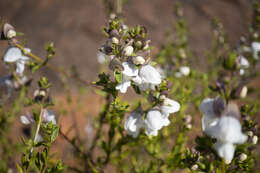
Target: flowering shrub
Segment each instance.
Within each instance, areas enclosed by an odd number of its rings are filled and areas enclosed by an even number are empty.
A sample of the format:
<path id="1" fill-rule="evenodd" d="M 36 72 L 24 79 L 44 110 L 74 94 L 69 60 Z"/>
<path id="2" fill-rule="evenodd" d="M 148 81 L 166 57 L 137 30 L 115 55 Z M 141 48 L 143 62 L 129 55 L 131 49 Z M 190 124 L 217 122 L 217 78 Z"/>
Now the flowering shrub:
<path id="1" fill-rule="evenodd" d="M 107 67 L 98 76 L 97 81 L 93 82 L 86 81 L 74 74 L 51 65 L 50 61 L 55 55 L 55 49 L 52 43 L 46 46 L 47 58 L 40 58 L 20 41 L 20 35 L 12 25 L 3 22 L 1 40 L 8 42 L 9 46 L 3 56 L 2 62 L 6 67 L 8 75 L 0 78 L 0 86 L 8 91 L 1 93 L 0 122 L 0 155 L 1 159 L 0 172 L 44 172 L 48 173 L 69 172 L 105 172 L 110 169 L 116 172 L 171 172 L 183 169 L 192 172 L 256 172 L 258 168 L 259 156 L 256 145 L 258 143 L 259 129 L 255 119 L 260 107 L 258 93 L 258 89 L 253 86 L 249 86 L 249 82 L 259 78 L 259 62 L 260 40 L 259 36 L 260 18 L 260 4 L 254 3 L 254 19 L 250 29 L 250 34 L 248 38 L 242 37 L 238 47 L 232 49 L 227 41 L 227 37 L 222 25 L 217 19 L 213 21 L 213 49 L 207 53 L 207 72 L 203 72 L 199 69 L 195 68 L 191 62 L 193 56 L 188 44 L 188 28 L 183 16 L 183 9 L 177 3 L 176 14 L 178 18 L 174 26 L 175 39 L 167 41 L 156 55 L 152 56 L 152 43 L 148 38 L 148 32 L 145 26 L 137 25 L 133 27 L 127 25 L 122 18 L 112 14 L 103 30 L 106 39 L 97 52 L 97 61 Z M 94 90 L 105 98 L 105 103 L 94 125 L 94 130 L 90 123 L 86 125 L 86 135 L 94 137 L 89 142 L 89 148 L 85 146 L 78 136 L 71 138 L 61 128 L 61 124 L 54 110 L 59 106 L 54 104 L 51 92 L 52 85 L 46 77 L 41 77 L 37 80 L 38 88 L 34 89 L 34 74 L 45 66 L 67 78 L 73 79 Z M 51 149 L 58 135 L 73 146 L 75 152 L 71 155 L 76 162 L 71 164 L 54 154 Z M 26 136 L 21 138 L 19 143 L 13 143 L 10 133 L 18 116 L 22 125 L 27 128 Z M 116 12 L 121 13 L 121 1 L 117 1 L 118 8 Z M 130 94 L 133 98 L 127 101 L 122 97 Z"/>

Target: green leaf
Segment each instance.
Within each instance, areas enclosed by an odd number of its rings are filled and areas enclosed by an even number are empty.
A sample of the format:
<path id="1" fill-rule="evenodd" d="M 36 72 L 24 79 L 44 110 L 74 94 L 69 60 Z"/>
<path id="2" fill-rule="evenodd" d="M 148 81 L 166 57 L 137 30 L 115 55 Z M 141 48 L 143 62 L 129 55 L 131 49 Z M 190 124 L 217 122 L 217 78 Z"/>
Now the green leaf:
<path id="1" fill-rule="evenodd" d="M 122 77 L 123 79 L 122 74 L 122 73 L 118 71 L 115 71 L 114 75 L 117 82 L 120 83 L 122 82 Z"/>

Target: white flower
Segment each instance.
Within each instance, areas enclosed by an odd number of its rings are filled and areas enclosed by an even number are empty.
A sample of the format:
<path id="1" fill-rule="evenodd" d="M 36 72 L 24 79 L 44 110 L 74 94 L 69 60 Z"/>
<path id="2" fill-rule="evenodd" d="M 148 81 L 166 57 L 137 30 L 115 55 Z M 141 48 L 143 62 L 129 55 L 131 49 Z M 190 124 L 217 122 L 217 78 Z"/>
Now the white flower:
<path id="1" fill-rule="evenodd" d="M 250 65 L 247 59 L 243 56 L 239 56 L 237 60 L 237 63 L 240 68 L 249 68 Z"/>
<path id="2" fill-rule="evenodd" d="M 253 42 L 251 45 L 251 46 L 253 53 L 254 60 L 255 58 L 256 60 L 259 59 L 258 54 L 258 53 L 260 50 L 260 43 L 258 42 Z"/>
<path id="3" fill-rule="evenodd" d="M 139 135 L 140 131 L 140 130 L 144 125 L 143 118 L 142 120 L 142 115 L 139 111 L 135 111 L 133 112 L 128 116 L 124 125 L 125 130 L 127 130 L 128 134 L 135 138 Z"/>
<path id="4" fill-rule="evenodd" d="M 228 164 L 230 164 L 231 163 L 234 156 L 235 148 L 235 146 L 231 143 L 223 143 L 218 141 L 218 142 L 215 143 L 214 147 L 220 157 L 225 159 L 225 163 Z"/>
<path id="5" fill-rule="evenodd" d="M 215 108 L 217 106 L 221 106 L 221 109 L 223 105 L 219 105 L 220 102 L 214 102 L 219 100 L 210 99 L 208 98 L 209 99 L 204 99 L 200 106 L 200 110 L 203 112 L 202 125 L 203 132 L 207 134 L 209 136 L 217 139 L 217 143 L 214 146 L 215 150 L 216 149 L 219 156 L 224 159 L 226 164 L 230 164 L 232 160 L 234 155 L 235 148 L 234 144 L 242 144 L 247 141 L 247 136 L 242 133 L 242 128 L 240 122 L 237 118 L 238 115 L 239 117 L 239 111 L 237 106 L 233 103 L 228 104 L 221 113 L 221 115 L 217 115 Z"/>
<path id="6" fill-rule="evenodd" d="M 155 136 L 159 135 L 158 134 L 158 129 L 159 131 L 162 127 L 167 126 L 171 123 L 170 122 L 168 118 L 163 116 L 160 111 L 155 109 L 151 109 L 147 114 L 146 119 L 144 120 L 146 132 L 145 133 L 150 136 L 150 135 Z"/>
<path id="7" fill-rule="evenodd" d="M 23 75 L 24 67 L 27 61 L 29 61 L 29 57 L 25 55 L 24 56 L 22 52 L 19 48 L 15 47 L 10 47 L 12 48 L 8 48 L 4 56 L 4 58 L 3 58 L 5 63 L 14 63 L 15 61 L 16 65 L 16 72 L 20 75 L 22 76 Z M 31 50 L 27 48 L 25 48 L 26 53 L 27 52 L 31 52 Z"/>
<path id="8" fill-rule="evenodd" d="M 156 85 L 159 85 L 161 82 L 161 76 L 160 74 L 155 68 L 150 65 L 146 65 L 142 66 L 140 70 L 139 75 L 143 81 L 144 83 L 148 83 Z"/>
<path id="9" fill-rule="evenodd" d="M 132 80 L 139 86 L 140 90 L 144 91 L 145 90 L 149 88 L 151 88 L 153 91 L 155 88 L 155 86 L 160 84 L 162 80 L 161 77 L 160 73 L 153 67 L 150 65 L 145 65 L 141 67 L 139 72 L 139 76 L 138 76 Z"/>
<path id="10" fill-rule="evenodd" d="M 236 60 L 236 63 L 238 67 L 239 69 L 240 67 L 239 71 L 240 75 L 244 75 L 245 71 L 245 69 L 249 68 L 250 65 L 248 61 L 245 57 L 240 55 Z"/>
<path id="11" fill-rule="evenodd" d="M 247 140 L 247 136 L 242 133 L 242 129 L 239 120 L 231 116 L 222 116 L 217 123 L 217 124 L 210 129 L 209 128 L 208 132 L 210 135 L 211 136 L 222 142 L 227 143 L 243 144 Z"/>
<path id="12" fill-rule="evenodd" d="M 163 104 L 160 107 L 160 109 L 163 115 L 167 117 L 168 117 L 169 114 L 177 112 L 180 110 L 180 104 L 177 102 L 173 100 L 168 98 L 164 98 L 163 100 Z"/>
<path id="13" fill-rule="evenodd" d="M 55 116 L 53 112 L 53 111 L 45 109 L 44 109 L 42 117 L 44 123 L 47 123 L 52 122 L 52 124 L 56 124 L 56 121 Z"/>
<path id="14" fill-rule="evenodd" d="M 122 72 L 122 79 L 121 83 L 119 83 L 116 87 L 117 90 L 120 90 L 121 93 L 126 93 L 128 87 L 131 86 L 131 79 L 137 76 L 138 74 L 138 70 L 134 64 L 127 62 L 123 62 L 122 65 L 124 68 L 124 70 Z"/>
<path id="15" fill-rule="evenodd" d="M 207 134 L 207 129 L 208 129 L 213 126 L 215 126 L 218 120 L 218 117 L 215 115 L 213 107 L 214 101 L 214 99 L 209 98 L 205 98 L 207 99 L 204 99 L 200 105 L 200 110 L 203 114 L 202 121 L 202 128 L 203 132 Z"/>
<path id="16" fill-rule="evenodd" d="M 126 46 L 128 47 L 125 47 L 123 51 L 126 56 L 131 56 L 134 50 L 135 49 L 131 46 Z"/>
<path id="17" fill-rule="evenodd" d="M 35 122 L 35 120 L 34 120 L 32 115 L 31 114 L 27 112 L 26 115 L 24 115 L 20 116 L 20 120 L 22 124 L 27 125 L 28 125 Z"/>
<path id="18" fill-rule="evenodd" d="M 21 117 L 20 115 L 20 120 L 22 123 L 23 124 L 27 125 L 31 123 L 27 117 L 23 115 Z"/>

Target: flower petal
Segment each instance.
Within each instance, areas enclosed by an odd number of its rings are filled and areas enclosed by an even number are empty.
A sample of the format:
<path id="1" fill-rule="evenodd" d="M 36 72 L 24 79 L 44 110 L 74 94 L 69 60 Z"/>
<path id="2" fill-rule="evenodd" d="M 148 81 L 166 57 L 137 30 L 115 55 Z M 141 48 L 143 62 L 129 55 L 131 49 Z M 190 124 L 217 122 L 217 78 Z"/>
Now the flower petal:
<path id="1" fill-rule="evenodd" d="M 145 65 L 143 66 L 142 66 L 140 70 L 139 75 L 141 77 L 144 82 L 153 84 L 157 85 L 161 83 L 161 76 L 159 72 L 153 67 L 150 65 Z"/>
<path id="2" fill-rule="evenodd" d="M 5 54 L 3 60 L 4 58 L 4 62 L 15 62 L 21 58 L 22 54 L 20 49 L 16 47 L 10 47 L 12 48 L 8 48 Z"/>
<path id="3" fill-rule="evenodd" d="M 26 125 L 30 124 L 30 121 L 26 116 L 22 115 L 21 117 L 20 115 L 20 121 L 23 122 L 21 123 Z"/>
<path id="4" fill-rule="evenodd" d="M 226 143 L 218 142 L 216 143 L 215 143 L 214 147 L 216 150 L 219 156 L 220 157 L 224 159 L 226 164 L 230 164 L 232 162 L 233 156 L 234 158 L 235 146 L 231 143 Z"/>

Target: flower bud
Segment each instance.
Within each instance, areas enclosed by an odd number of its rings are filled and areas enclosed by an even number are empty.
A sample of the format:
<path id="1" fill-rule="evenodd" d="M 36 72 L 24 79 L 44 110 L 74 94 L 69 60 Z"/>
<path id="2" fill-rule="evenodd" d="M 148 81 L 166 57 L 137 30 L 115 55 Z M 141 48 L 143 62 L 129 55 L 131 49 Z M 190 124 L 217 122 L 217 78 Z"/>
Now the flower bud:
<path id="1" fill-rule="evenodd" d="M 111 18 L 109 19 L 115 19 L 116 18 L 116 14 L 115 13 L 111 13 L 109 17 Z"/>
<path id="2" fill-rule="evenodd" d="M 252 142 L 254 145 L 257 144 L 258 140 L 258 136 L 255 135 L 254 137 L 253 135 Z"/>
<path id="3" fill-rule="evenodd" d="M 47 98 L 48 98 L 47 93 L 47 91 L 42 89 L 39 89 L 35 90 L 35 91 L 33 95 L 34 95 L 34 100 L 37 101 L 42 101 Z"/>
<path id="4" fill-rule="evenodd" d="M 182 75 L 187 76 L 188 76 L 190 72 L 190 68 L 187 66 L 182 66 L 181 68 L 180 66 L 180 71 Z"/>
<path id="5" fill-rule="evenodd" d="M 16 36 L 16 32 L 13 26 L 7 23 L 5 25 L 4 23 L 3 29 L 3 33 L 6 38 L 10 39 Z"/>
<path id="6" fill-rule="evenodd" d="M 163 101 L 167 98 L 166 97 L 165 95 L 160 95 L 160 98 L 159 99 Z"/>
<path id="7" fill-rule="evenodd" d="M 184 126 L 188 129 L 192 129 L 192 124 L 187 124 Z"/>
<path id="8" fill-rule="evenodd" d="M 13 30 L 9 30 L 7 33 L 7 38 L 10 39 L 14 37 L 16 37 L 16 31 Z"/>
<path id="9" fill-rule="evenodd" d="M 123 53 L 124 51 L 124 55 L 129 56 L 131 56 L 134 50 L 132 46 L 127 46 L 126 48 L 125 46 Z"/>
<path id="10" fill-rule="evenodd" d="M 142 44 L 142 43 L 139 39 L 135 44 L 135 45 L 137 48 L 141 48 Z"/>
<path id="11" fill-rule="evenodd" d="M 254 38 L 258 38 L 259 35 L 257 35 L 259 34 L 255 32 L 253 35 Z"/>
<path id="12" fill-rule="evenodd" d="M 179 49 L 179 53 L 181 58 L 186 59 L 187 57 L 184 49 L 180 48 L 182 49 Z"/>
<path id="13" fill-rule="evenodd" d="M 254 135 L 252 131 L 248 131 L 247 134 L 250 138 L 251 137 Z"/>
<path id="14" fill-rule="evenodd" d="M 144 45 L 143 50 L 145 50 L 149 48 L 149 43 L 152 41 L 148 40 L 145 42 L 145 47 Z"/>
<path id="15" fill-rule="evenodd" d="M 243 88 L 241 90 L 240 94 L 240 98 L 245 98 L 247 95 L 247 90 L 248 92 L 247 86 L 243 86 Z"/>
<path id="16" fill-rule="evenodd" d="M 134 58 L 133 59 L 134 64 L 139 65 L 143 65 L 145 63 L 145 59 L 141 56 L 137 56 Z"/>
<path id="17" fill-rule="evenodd" d="M 192 165 L 191 170 L 196 171 L 198 169 L 198 165 L 197 164 L 193 164 L 195 165 Z"/>
<path id="18" fill-rule="evenodd" d="M 109 64 L 109 68 L 114 71 L 116 69 L 120 69 L 122 72 L 124 69 L 124 68 L 120 60 L 118 60 L 120 59 L 116 57 L 112 59 Z"/>
<path id="19" fill-rule="evenodd" d="M 241 162 L 245 161 L 247 159 L 247 155 L 245 153 L 241 153 L 243 154 L 240 154 L 239 159 Z"/>
<path id="20" fill-rule="evenodd" d="M 192 120 L 192 119 L 191 115 L 186 115 L 188 116 L 185 116 L 184 120 L 185 124 L 190 124 Z"/>
<path id="21" fill-rule="evenodd" d="M 112 43 L 115 44 L 119 44 L 119 40 L 115 37 L 112 38 Z"/>

